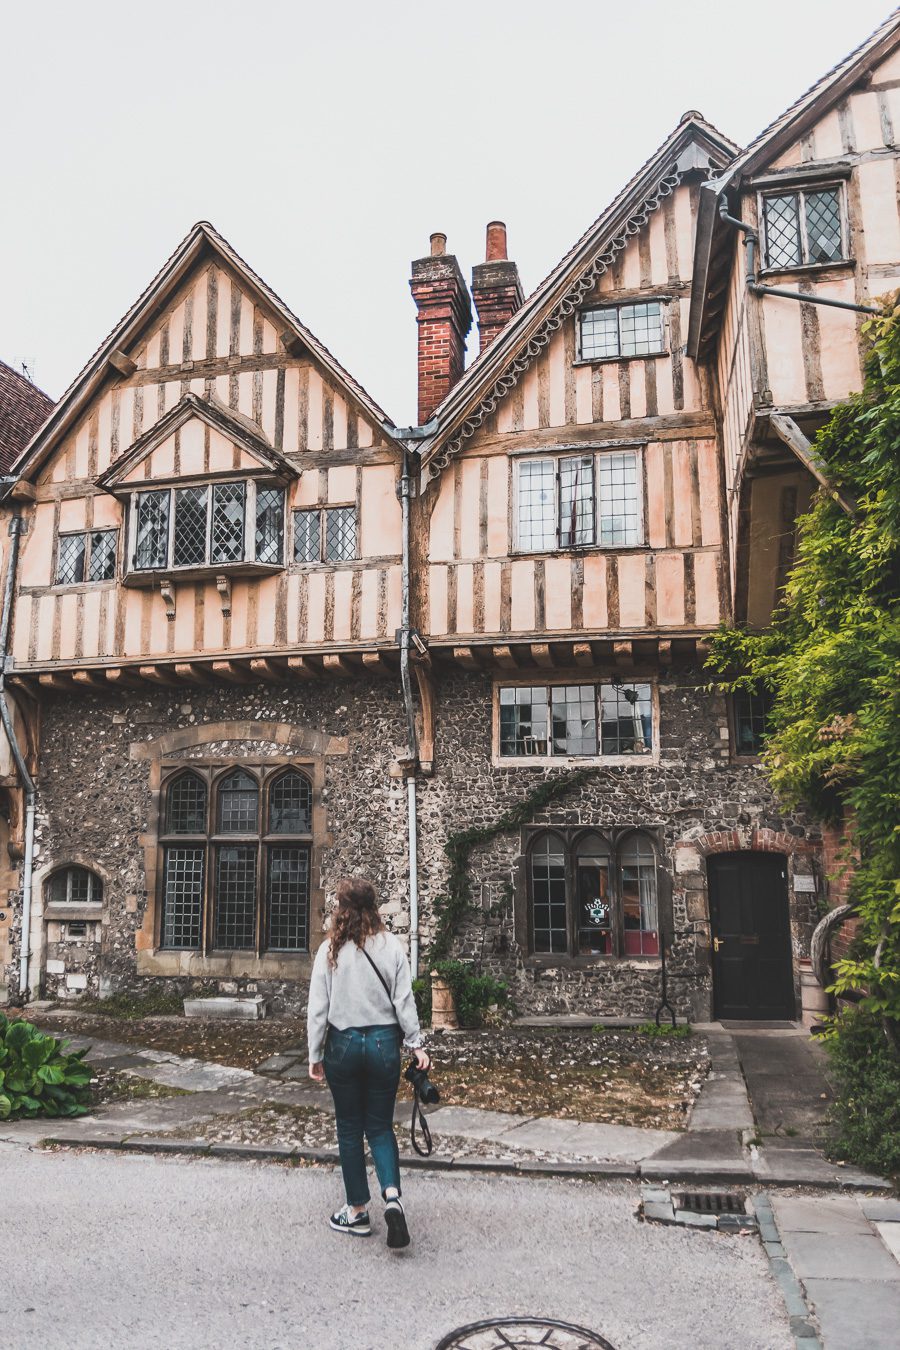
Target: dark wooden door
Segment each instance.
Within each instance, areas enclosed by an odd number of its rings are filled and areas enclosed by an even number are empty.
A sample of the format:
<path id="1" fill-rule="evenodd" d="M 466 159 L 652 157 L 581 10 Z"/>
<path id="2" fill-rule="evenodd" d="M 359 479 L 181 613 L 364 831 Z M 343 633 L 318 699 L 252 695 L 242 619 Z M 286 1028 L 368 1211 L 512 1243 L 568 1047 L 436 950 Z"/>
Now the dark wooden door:
<path id="1" fill-rule="evenodd" d="M 795 1014 L 788 904 L 786 860 L 780 855 L 749 853 L 715 855 L 708 859 L 708 873 L 713 954 L 714 1003 L 716 1018 L 772 1020 L 793 1019 Z"/>

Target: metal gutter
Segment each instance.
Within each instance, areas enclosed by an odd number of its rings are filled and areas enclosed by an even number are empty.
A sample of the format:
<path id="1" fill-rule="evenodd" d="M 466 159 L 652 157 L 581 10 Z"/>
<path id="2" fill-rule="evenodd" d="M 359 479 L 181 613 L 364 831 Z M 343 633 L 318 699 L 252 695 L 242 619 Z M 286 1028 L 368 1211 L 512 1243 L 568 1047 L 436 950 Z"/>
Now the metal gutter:
<path id="1" fill-rule="evenodd" d="M 411 604 L 410 595 L 410 498 L 411 492 L 410 449 L 404 445 L 400 489 L 402 525 L 401 612 L 401 628 L 399 632 L 401 683 L 407 721 L 408 757 L 407 782 L 407 800 L 410 903 L 410 964 L 413 979 L 418 975 L 419 931 L 416 771 L 418 756 L 415 717 L 410 670 Z"/>

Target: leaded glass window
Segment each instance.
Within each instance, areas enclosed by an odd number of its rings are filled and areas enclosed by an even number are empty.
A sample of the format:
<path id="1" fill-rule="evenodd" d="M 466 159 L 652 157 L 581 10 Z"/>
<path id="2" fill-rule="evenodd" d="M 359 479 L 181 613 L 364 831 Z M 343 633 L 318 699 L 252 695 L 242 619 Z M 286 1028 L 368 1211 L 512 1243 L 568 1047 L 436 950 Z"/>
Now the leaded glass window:
<path id="1" fill-rule="evenodd" d="M 175 508 L 173 554 L 173 565 L 177 567 L 184 566 L 201 565 L 206 562 L 207 548 L 208 501 L 209 494 L 207 487 L 190 487 L 175 491 Z"/>
<path id="2" fill-rule="evenodd" d="M 766 266 L 770 268 L 788 268 L 813 264 L 825 264 L 842 260 L 845 256 L 840 191 L 836 186 L 812 190 L 797 190 L 792 192 L 766 195 L 762 201 L 765 226 Z"/>
<path id="3" fill-rule="evenodd" d="M 621 683 L 532 686 L 501 686 L 498 691 L 499 719 L 498 749 L 500 757 L 568 757 L 625 756 L 647 754 L 653 747 L 653 703 L 650 683 Z"/>
<path id="4" fill-rule="evenodd" d="M 637 303 L 617 306 L 610 306 L 582 311 L 580 318 L 581 342 L 581 357 L 584 361 L 653 355 L 665 352 L 663 313 L 663 302 L 659 300 L 648 300 Z"/>
<path id="5" fill-rule="evenodd" d="M 85 575 L 85 534 L 62 534 L 58 536 L 57 563 L 55 582 L 59 585 L 69 585 L 83 582 Z"/>
<path id="6" fill-rule="evenodd" d="M 355 559 L 357 551 L 357 529 L 355 507 L 339 507 L 325 510 L 325 533 L 324 560 L 328 563 Z"/>
<path id="7" fill-rule="evenodd" d="M 268 853 L 267 882 L 268 943 L 271 950 L 304 951 L 308 949 L 309 873 L 309 848 L 301 846 L 278 846 L 269 846 Z"/>
<path id="8" fill-rule="evenodd" d="M 196 774 L 188 772 L 175 779 L 168 789 L 166 828 L 167 833 L 186 835 L 200 835 L 206 833 L 207 807 L 208 793 L 206 783 Z"/>
<path id="9" fill-rule="evenodd" d="M 519 549 L 535 552 L 553 550 L 557 545 L 556 461 L 549 460 L 525 460 L 520 463 L 518 481 L 517 540 Z"/>
<path id="10" fill-rule="evenodd" d="M 52 903 L 78 904 L 101 903 L 103 896 L 102 880 L 89 869 L 77 865 L 54 872 L 49 881 L 49 898 Z"/>
<path id="11" fill-rule="evenodd" d="M 597 754 L 597 736 L 596 691 L 594 685 L 575 685 L 571 686 L 554 686 L 551 690 L 552 726 L 552 753 L 561 755 L 590 756 Z"/>
<path id="12" fill-rule="evenodd" d="M 235 769 L 220 781 L 218 789 L 218 829 L 220 833 L 237 834 L 255 833 L 257 826 L 259 787 L 255 779 L 241 769 Z"/>
<path id="13" fill-rule="evenodd" d="M 163 906 L 161 944 L 164 948 L 183 949 L 195 949 L 201 947 L 205 860 L 205 848 L 175 846 L 164 849 Z"/>
<path id="14" fill-rule="evenodd" d="M 608 844 L 600 835 L 592 834 L 580 839 L 575 850 L 575 893 L 578 954 L 610 954 L 613 950 L 613 896 L 611 880 L 612 861 Z"/>
<path id="15" fill-rule="evenodd" d="M 516 543 L 519 550 L 535 552 L 591 546 L 598 542 L 601 547 L 632 547 L 642 543 L 640 456 L 634 451 L 617 451 L 550 459 L 520 460 L 517 466 Z"/>
<path id="16" fill-rule="evenodd" d="M 117 530 L 112 530 L 91 531 L 90 541 L 88 576 L 89 581 L 103 581 L 115 579 L 116 573 Z"/>
<path id="17" fill-rule="evenodd" d="M 642 683 L 636 684 L 612 683 L 600 685 L 601 723 L 601 750 L 603 754 L 616 755 L 648 753 L 652 748 L 652 708 L 651 685 Z"/>
<path id="18" fill-rule="evenodd" d="M 262 488 L 258 486 L 256 496 L 256 527 L 255 554 L 257 562 L 280 563 L 283 557 L 284 516 L 284 489 L 277 487 Z"/>
<path id="19" fill-rule="evenodd" d="M 529 865 L 531 888 L 533 950 L 537 953 L 567 953 L 568 947 L 566 864 L 565 848 L 555 836 L 548 833 L 537 837 L 530 850 Z"/>
<path id="20" fill-rule="evenodd" d="M 210 562 L 215 563 L 230 563 L 242 560 L 244 556 L 245 488 L 242 482 L 216 484 L 213 489 L 210 547 Z"/>
<path id="21" fill-rule="evenodd" d="M 310 831 L 312 795 L 310 781 L 303 775 L 292 770 L 283 774 L 274 780 L 270 789 L 268 831 L 272 834 L 294 834 L 305 833 Z"/>
<path id="22" fill-rule="evenodd" d="M 659 941 L 657 908 L 656 853 L 649 839 L 645 835 L 637 834 L 629 838 L 620 851 L 621 888 L 624 926 L 624 950 L 626 955 L 656 955 L 659 951 Z"/>
<path id="23" fill-rule="evenodd" d="M 559 476 L 559 543 L 561 547 L 575 547 L 593 544 L 595 536 L 594 461 L 590 455 L 560 459 Z"/>
<path id="24" fill-rule="evenodd" d="M 161 946 L 193 950 L 308 951 L 312 842 L 312 785 L 307 775 L 288 766 L 254 766 L 254 772 L 236 764 L 210 787 L 211 769 L 177 770 L 164 784 L 160 842 L 161 852 Z M 264 813 L 259 810 L 261 794 L 266 802 Z"/>
<path id="25" fill-rule="evenodd" d="M 659 954 L 658 854 L 652 837 L 645 831 L 619 827 L 608 832 L 576 826 L 552 831 L 535 830 L 526 844 L 525 875 L 527 880 L 530 948 L 534 954 L 555 957 L 653 957 Z"/>
<path id="26" fill-rule="evenodd" d="M 638 489 L 637 457 L 634 452 L 601 454 L 599 461 L 599 541 L 602 546 L 636 546 L 640 541 L 640 511 Z"/>
<path id="27" fill-rule="evenodd" d="M 316 563 L 321 561 L 321 512 L 317 509 L 312 510 L 298 510 L 293 513 L 294 527 L 294 560 L 302 563 Z"/>
<path id="28" fill-rule="evenodd" d="M 136 540 L 134 563 L 135 569 L 158 569 L 167 566 L 170 504 L 170 493 L 168 489 L 139 493 L 137 498 L 136 515 Z"/>
<path id="29" fill-rule="evenodd" d="M 741 755 L 759 755 L 763 747 L 772 701 L 771 696 L 765 691 L 737 690 L 733 696 L 733 702 L 735 745 L 735 753 Z"/>
<path id="30" fill-rule="evenodd" d="M 535 687 L 506 687 L 499 690 L 499 708 L 500 726 L 499 735 L 501 756 L 543 756 L 550 753 L 548 738 L 549 710 L 549 700 L 547 686 Z"/>

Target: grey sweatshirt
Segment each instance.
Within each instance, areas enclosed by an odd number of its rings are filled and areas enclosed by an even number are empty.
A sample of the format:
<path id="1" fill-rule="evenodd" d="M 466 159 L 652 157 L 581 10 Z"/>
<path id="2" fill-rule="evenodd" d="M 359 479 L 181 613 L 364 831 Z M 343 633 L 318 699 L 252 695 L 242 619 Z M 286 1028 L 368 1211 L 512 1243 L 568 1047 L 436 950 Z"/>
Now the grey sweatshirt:
<path id="1" fill-rule="evenodd" d="M 357 1027 L 398 1023 L 403 1034 L 404 1045 L 409 1048 L 421 1046 L 423 1041 L 412 989 L 410 968 L 401 943 L 393 934 L 383 931 L 367 938 L 365 947 L 392 992 L 390 999 L 363 952 L 350 940 L 339 949 L 336 966 L 332 967 L 328 958 L 328 941 L 323 942 L 316 953 L 309 991 L 308 1014 L 308 1053 L 310 1063 L 323 1060 L 328 1024 L 339 1030 Z"/>

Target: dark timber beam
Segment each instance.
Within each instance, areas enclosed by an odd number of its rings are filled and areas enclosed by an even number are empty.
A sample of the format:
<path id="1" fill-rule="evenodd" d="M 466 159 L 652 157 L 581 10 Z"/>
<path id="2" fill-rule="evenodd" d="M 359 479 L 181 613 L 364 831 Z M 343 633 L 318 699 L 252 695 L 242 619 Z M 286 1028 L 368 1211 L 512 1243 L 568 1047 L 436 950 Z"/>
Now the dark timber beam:
<path id="1" fill-rule="evenodd" d="M 858 510 L 855 502 L 835 487 L 831 481 L 825 464 L 816 453 L 812 445 L 792 417 L 774 411 L 769 417 L 769 422 L 772 429 L 782 442 L 790 448 L 796 457 L 812 475 L 828 495 L 853 519 L 858 519 Z"/>

